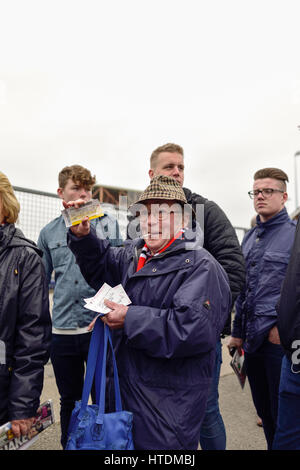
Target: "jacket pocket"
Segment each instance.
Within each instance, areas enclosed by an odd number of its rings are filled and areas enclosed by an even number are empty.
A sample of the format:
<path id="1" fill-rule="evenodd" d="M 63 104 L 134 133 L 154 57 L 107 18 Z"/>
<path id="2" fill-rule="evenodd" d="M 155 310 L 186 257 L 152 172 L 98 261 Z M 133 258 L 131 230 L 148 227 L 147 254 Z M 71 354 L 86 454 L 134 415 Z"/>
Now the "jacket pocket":
<path id="1" fill-rule="evenodd" d="M 289 259 L 290 256 L 288 252 L 275 252 L 269 251 L 264 253 L 262 260 L 262 270 L 260 275 L 261 277 L 261 284 L 266 285 L 271 289 L 280 292 L 280 287 L 285 275 Z"/>
<path id="2" fill-rule="evenodd" d="M 68 252 L 69 250 L 67 244 L 67 240 L 65 239 L 60 239 L 62 240 L 58 240 L 49 242 L 49 247 L 50 251 L 54 270 L 60 266 L 62 266 L 66 264 L 68 259 Z"/>

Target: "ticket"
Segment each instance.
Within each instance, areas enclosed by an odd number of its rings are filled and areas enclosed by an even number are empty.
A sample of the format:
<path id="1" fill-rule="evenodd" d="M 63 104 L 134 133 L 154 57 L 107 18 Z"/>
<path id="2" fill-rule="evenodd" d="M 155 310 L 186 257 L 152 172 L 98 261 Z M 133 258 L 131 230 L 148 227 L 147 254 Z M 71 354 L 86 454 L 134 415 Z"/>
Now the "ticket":
<path id="1" fill-rule="evenodd" d="M 89 220 L 100 217 L 104 215 L 100 204 L 99 200 L 93 199 L 78 208 L 71 207 L 62 211 L 62 215 L 67 228 L 68 227 L 80 224 L 80 223 L 84 217 L 88 216 Z"/>
<path id="2" fill-rule="evenodd" d="M 132 304 L 130 300 L 121 284 L 118 285 L 113 288 L 105 283 L 103 285 L 95 295 L 94 297 L 84 299 L 85 303 L 84 307 L 90 310 L 103 314 L 107 314 L 111 309 L 105 305 L 104 300 L 109 300 L 119 304 L 126 305 Z"/>

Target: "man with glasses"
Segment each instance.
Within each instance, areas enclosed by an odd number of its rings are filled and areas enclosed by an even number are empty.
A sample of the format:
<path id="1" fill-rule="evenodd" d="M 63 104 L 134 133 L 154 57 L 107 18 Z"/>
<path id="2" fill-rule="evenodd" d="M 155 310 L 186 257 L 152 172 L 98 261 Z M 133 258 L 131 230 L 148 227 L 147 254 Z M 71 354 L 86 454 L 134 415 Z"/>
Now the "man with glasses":
<path id="1" fill-rule="evenodd" d="M 238 348 L 239 352 L 243 347 L 245 354 L 245 363 L 253 400 L 257 413 L 262 419 L 268 449 L 272 449 L 276 425 L 278 405 L 278 395 L 281 367 L 284 351 L 281 345 L 277 325 L 277 314 L 275 308 L 287 267 L 295 234 L 295 223 L 289 217 L 285 207 L 288 196 L 286 190 L 286 184 L 288 177 L 282 170 L 274 168 L 266 168 L 255 172 L 253 190 L 248 193 L 250 197 L 254 202 L 254 208 L 257 213 L 256 225 L 246 234 L 242 243 L 242 249 L 245 257 L 247 275 L 245 288 L 238 298 L 236 304 L 236 313 L 233 326 L 232 335 L 228 343 L 229 348 Z"/>

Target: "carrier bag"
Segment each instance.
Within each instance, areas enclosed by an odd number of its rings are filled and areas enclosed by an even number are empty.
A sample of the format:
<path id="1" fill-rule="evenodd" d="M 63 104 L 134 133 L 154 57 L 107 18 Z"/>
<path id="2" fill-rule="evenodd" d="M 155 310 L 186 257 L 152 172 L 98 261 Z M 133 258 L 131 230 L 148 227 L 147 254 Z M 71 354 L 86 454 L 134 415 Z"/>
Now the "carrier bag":
<path id="1" fill-rule="evenodd" d="M 132 435 L 132 424 L 133 416 L 131 412 L 123 411 L 122 407 L 116 361 L 109 329 L 99 318 L 96 321 L 92 335 L 89 351 L 87 365 L 86 374 L 81 401 L 77 401 L 71 416 L 68 432 L 68 437 L 66 450 L 134 450 Z M 115 399 L 115 412 L 105 413 L 106 364 L 108 342 L 111 348 L 113 364 Z M 95 378 L 96 398 L 96 404 L 89 405 L 88 400 L 94 378 Z"/>

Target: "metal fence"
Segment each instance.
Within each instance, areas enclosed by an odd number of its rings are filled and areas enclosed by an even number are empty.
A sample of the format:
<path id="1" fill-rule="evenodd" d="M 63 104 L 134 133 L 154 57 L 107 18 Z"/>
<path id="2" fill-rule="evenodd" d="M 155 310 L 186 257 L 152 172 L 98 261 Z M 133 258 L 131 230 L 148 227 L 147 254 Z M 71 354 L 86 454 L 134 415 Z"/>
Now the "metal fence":
<path id="1" fill-rule="evenodd" d="M 14 187 L 15 193 L 21 207 L 18 220 L 16 224 L 24 233 L 26 237 L 36 242 L 38 238 L 41 229 L 52 220 L 60 215 L 62 209 L 62 205 L 61 201 L 56 194 L 32 190 L 20 187 Z"/>
<path id="2" fill-rule="evenodd" d="M 49 222 L 60 215 L 63 208 L 61 199 L 54 193 L 43 192 L 21 187 L 13 187 L 21 208 L 18 220 L 16 224 L 23 232 L 26 237 L 36 242 L 37 242 L 40 231 Z M 123 239 L 126 238 L 127 215 L 126 211 L 119 211 L 117 207 L 112 204 L 103 202 L 101 205 L 105 212 L 114 216 L 118 219 L 120 229 Z"/>
<path id="3" fill-rule="evenodd" d="M 55 193 L 51 193 L 38 191 L 21 187 L 14 186 L 16 196 L 20 203 L 21 208 L 18 221 L 16 225 L 23 231 L 26 237 L 36 242 L 38 238 L 40 231 L 44 226 L 52 220 L 60 215 L 63 208 L 61 200 Z M 103 202 L 102 205 L 104 211 L 116 217 L 119 223 L 121 234 L 124 240 L 126 238 L 127 216 L 127 210 L 120 210 L 112 204 Z M 242 227 L 235 227 L 239 241 L 241 242 L 247 229 Z"/>

